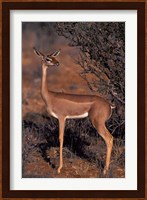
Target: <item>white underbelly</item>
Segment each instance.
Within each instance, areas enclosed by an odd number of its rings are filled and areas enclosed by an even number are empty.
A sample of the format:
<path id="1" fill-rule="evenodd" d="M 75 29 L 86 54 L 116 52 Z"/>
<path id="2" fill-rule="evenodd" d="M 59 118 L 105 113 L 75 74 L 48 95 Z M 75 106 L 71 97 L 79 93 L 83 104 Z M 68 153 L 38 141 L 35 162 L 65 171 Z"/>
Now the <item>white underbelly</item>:
<path id="1" fill-rule="evenodd" d="M 76 115 L 70 116 L 71 115 L 67 116 L 66 115 L 66 119 L 71 119 L 84 118 L 88 116 L 88 112 L 85 113 L 80 115 Z"/>
<path id="2" fill-rule="evenodd" d="M 80 115 L 69 115 L 65 116 L 65 119 L 73 119 L 84 118 L 88 116 L 88 112 L 85 113 Z M 54 112 L 51 112 L 51 115 L 56 118 L 58 119 L 57 113 L 56 115 Z"/>

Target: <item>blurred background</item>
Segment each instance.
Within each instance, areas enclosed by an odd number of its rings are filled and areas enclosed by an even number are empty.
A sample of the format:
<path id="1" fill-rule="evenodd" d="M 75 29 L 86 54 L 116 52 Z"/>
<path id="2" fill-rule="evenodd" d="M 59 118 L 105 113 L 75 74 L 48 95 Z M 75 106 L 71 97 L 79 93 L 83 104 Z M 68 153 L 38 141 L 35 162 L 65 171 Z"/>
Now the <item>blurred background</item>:
<path id="1" fill-rule="evenodd" d="M 61 48 L 61 52 L 57 59 L 60 63 L 60 67 L 53 67 L 48 70 L 48 86 L 49 90 L 57 92 L 77 94 L 96 94 L 103 97 L 116 106 L 111 118 L 107 123 L 107 127 L 114 137 L 114 147 L 112 153 L 110 169 L 107 177 L 112 178 L 121 178 L 125 177 L 125 23 L 91 22 L 63 22 L 59 23 L 37 22 L 22 22 L 22 77 L 23 81 L 22 108 L 23 117 L 22 122 L 23 131 L 22 144 L 22 171 L 23 177 L 41 178 L 46 177 L 50 178 L 63 177 L 74 178 L 103 177 L 102 173 L 105 162 L 106 148 L 104 141 L 97 133 L 90 121 L 89 118 L 76 120 L 66 120 L 64 147 L 63 151 L 64 165 L 63 170 L 59 176 L 57 172 L 59 161 L 58 121 L 52 117 L 48 116 L 45 106 L 40 94 L 41 78 L 41 59 L 34 54 L 33 47 L 45 54 L 51 53 Z"/>

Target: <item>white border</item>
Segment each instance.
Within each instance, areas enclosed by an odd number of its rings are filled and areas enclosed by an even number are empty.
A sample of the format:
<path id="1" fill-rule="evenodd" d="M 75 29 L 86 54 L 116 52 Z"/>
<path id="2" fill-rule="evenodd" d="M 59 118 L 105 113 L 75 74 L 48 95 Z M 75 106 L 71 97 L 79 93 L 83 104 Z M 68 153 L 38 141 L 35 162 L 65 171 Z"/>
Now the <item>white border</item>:
<path id="1" fill-rule="evenodd" d="M 11 101 L 10 109 L 10 116 L 11 120 L 10 127 L 10 167 L 11 165 L 10 174 L 10 189 L 13 190 L 137 190 L 137 11 L 133 10 L 106 10 L 69 10 L 45 10 L 41 11 L 33 10 L 10 10 L 10 62 L 10 72 L 11 76 L 10 81 L 10 89 L 11 93 L 10 95 Z M 21 178 L 22 176 L 21 156 L 22 152 L 21 148 L 22 134 L 22 119 L 21 115 L 22 103 L 22 90 L 21 86 L 22 78 L 21 71 L 22 73 L 22 62 L 21 58 L 22 46 L 21 47 L 22 39 L 21 24 L 23 21 L 30 22 L 41 21 L 45 22 L 46 21 L 50 22 L 57 21 L 98 21 L 96 22 L 105 21 L 123 21 L 126 25 L 126 59 L 125 63 L 126 73 L 125 79 L 126 89 L 126 139 L 126 157 L 125 178 L 111 178 L 106 179 L 94 178 L 55 178 Z"/>

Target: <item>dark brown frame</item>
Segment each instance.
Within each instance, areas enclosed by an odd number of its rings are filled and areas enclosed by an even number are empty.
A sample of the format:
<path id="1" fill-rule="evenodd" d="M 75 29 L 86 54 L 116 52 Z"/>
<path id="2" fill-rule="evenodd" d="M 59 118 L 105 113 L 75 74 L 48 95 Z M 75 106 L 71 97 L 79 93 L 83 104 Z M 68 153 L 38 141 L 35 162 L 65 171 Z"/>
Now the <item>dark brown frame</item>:
<path id="1" fill-rule="evenodd" d="M 141 198 L 145 197 L 145 3 L 143 2 L 89 2 L 24 2 L 6 2 L 2 4 L 2 66 L 2 131 L 2 196 L 5 198 L 22 198 L 20 197 L 27 198 L 80 198 L 113 198 L 120 197 L 130 198 L 134 197 L 137 198 Z M 138 139 L 137 151 L 138 157 L 137 156 L 138 166 L 138 172 L 137 176 L 138 188 L 136 191 L 131 190 L 119 191 L 112 190 L 110 191 L 105 190 L 105 191 L 96 190 L 90 191 L 49 191 L 28 191 L 24 190 L 20 191 L 16 190 L 10 190 L 10 10 L 19 10 L 17 9 L 32 10 L 54 9 L 58 10 L 63 9 L 71 10 L 75 9 L 82 10 L 84 9 L 89 10 L 99 10 L 103 9 L 108 10 L 138 10 L 137 32 L 138 30 L 137 43 L 138 48 L 137 51 L 138 60 L 137 65 L 138 76 L 137 79 L 138 83 L 137 88 L 138 89 L 137 96 L 138 103 L 137 107 L 138 117 L 137 115 L 138 125 L 137 131 Z"/>

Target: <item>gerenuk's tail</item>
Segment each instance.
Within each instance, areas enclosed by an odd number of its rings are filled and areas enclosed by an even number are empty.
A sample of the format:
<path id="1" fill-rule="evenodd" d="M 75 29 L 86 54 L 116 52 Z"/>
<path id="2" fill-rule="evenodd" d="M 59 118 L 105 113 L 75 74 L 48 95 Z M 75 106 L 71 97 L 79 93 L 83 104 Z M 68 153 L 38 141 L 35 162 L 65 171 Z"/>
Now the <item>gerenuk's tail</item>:
<path id="1" fill-rule="evenodd" d="M 113 104 L 110 104 L 112 110 L 113 109 L 117 107 Z"/>

